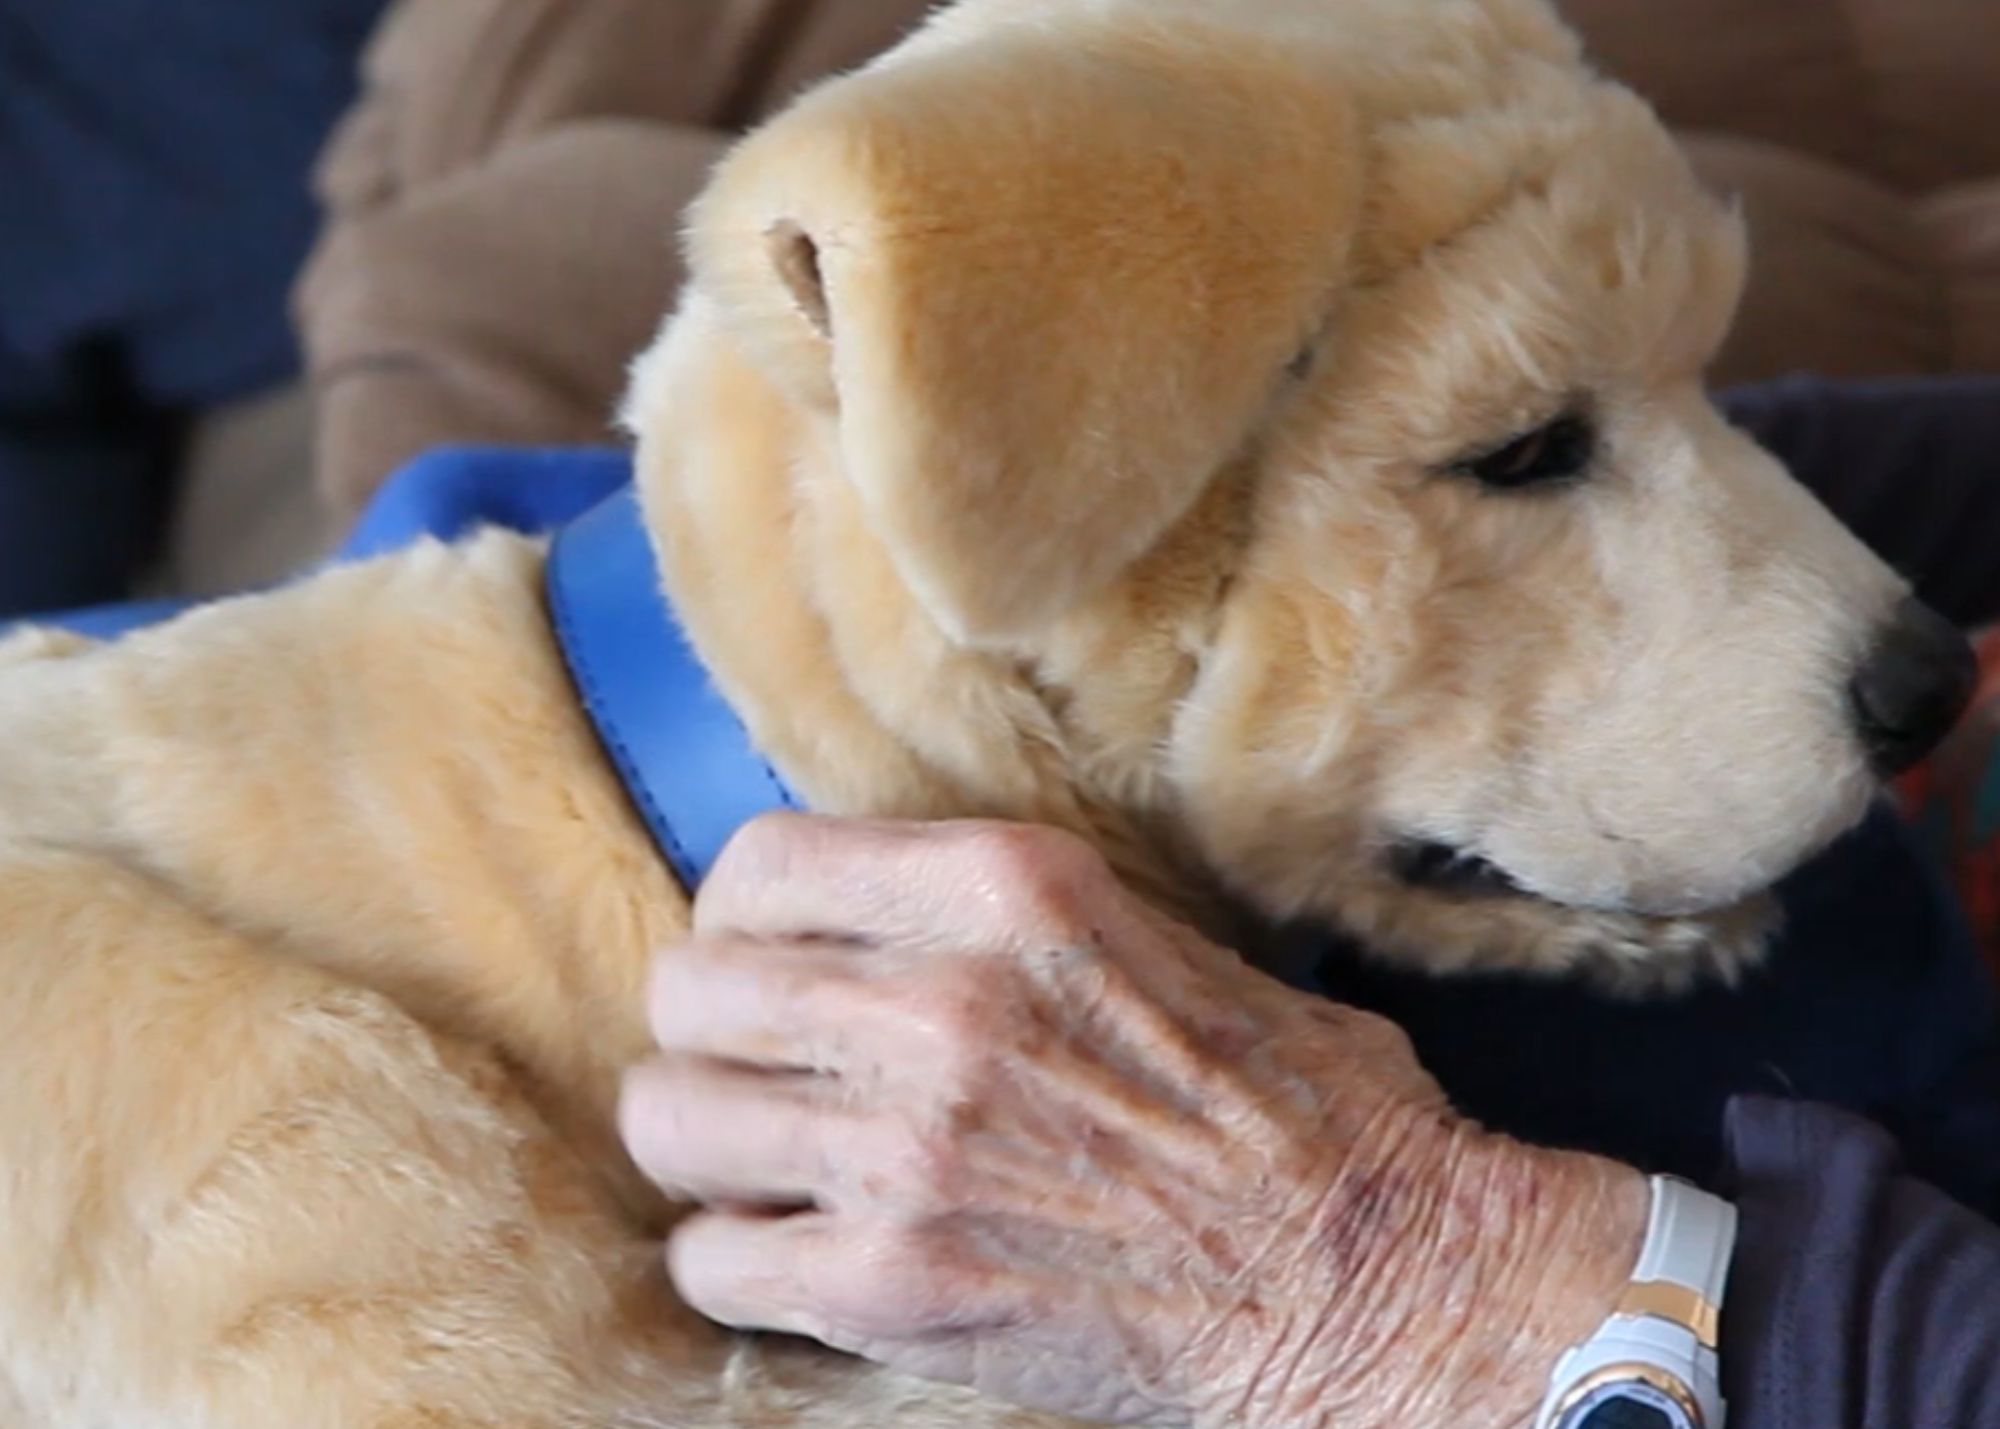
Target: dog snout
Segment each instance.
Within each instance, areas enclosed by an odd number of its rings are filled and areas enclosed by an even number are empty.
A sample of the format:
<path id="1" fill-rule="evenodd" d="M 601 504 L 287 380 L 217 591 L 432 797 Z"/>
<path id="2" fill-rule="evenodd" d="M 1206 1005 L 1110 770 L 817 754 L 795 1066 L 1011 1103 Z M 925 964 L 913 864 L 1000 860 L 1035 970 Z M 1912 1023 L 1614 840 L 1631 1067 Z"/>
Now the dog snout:
<path id="1" fill-rule="evenodd" d="M 1927 755 L 1954 725 L 1971 697 L 1978 672 L 1971 644 L 1957 628 L 1916 599 L 1905 599 L 1879 634 L 1860 668 L 1849 682 L 1848 695 L 1855 726 L 1873 769 L 1884 778 L 1903 772 Z"/>

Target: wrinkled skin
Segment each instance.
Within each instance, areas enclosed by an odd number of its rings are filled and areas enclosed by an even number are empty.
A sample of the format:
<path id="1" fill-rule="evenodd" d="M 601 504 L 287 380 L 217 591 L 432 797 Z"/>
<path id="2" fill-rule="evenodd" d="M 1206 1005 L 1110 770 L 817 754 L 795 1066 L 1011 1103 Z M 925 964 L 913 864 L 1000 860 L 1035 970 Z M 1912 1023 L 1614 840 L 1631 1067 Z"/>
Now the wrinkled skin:
<path id="1" fill-rule="evenodd" d="M 660 1055 L 629 1078 L 620 1116 L 629 1147 L 660 1185 L 711 1207 L 680 1224 L 669 1249 L 670 1270 L 689 1303 L 727 1324 L 805 1334 L 905 1371 L 1093 1420 L 1182 1425 L 1527 1423 L 1555 1356 L 1601 1321 L 1632 1264 L 1645 1207 L 1637 1174 L 1587 1157 L 1531 1150 L 1458 1120 L 1397 1030 L 1383 1020 L 1286 989 L 1137 901 L 1083 843 L 1047 831 L 995 824 L 902 825 L 782 818 L 751 825 L 701 890 L 692 940 L 661 955 L 649 999 Z"/>

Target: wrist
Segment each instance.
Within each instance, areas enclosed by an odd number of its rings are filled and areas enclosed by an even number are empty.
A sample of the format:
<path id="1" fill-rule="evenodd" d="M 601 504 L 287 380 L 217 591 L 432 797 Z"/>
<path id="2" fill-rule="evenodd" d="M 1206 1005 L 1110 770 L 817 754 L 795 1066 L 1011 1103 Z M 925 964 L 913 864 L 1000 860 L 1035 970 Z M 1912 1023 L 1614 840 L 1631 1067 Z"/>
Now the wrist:
<path id="1" fill-rule="evenodd" d="M 1641 1173 L 1599 1157 L 1541 1150 L 1463 1125 L 1444 1128 L 1430 1174 L 1390 1183 L 1410 1188 L 1386 1256 L 1366 1270 L 1336 1259 L 1314 1289 L 1319 1317 L 1302 1308 L 1300 1319 L 1318 1327 L 1306 1340 L 1307 1353 L 1287 1360 L 1284 1397 L 1263 1396 L 1251 1421 L 1259 1429 L 1405 1429 L 1416 1424 L 1466 1423 L 1524 1429 L 1533 1423 L 1553 1367 L 1564 1352 L 1596 1330 L 1613 1310 L 1633 1270 L 1647 1220 L 1648 1187 Z M 1325 1233 L 1338 1246 L 1341 1228 L 1330 1219 Z M 1398 1173 L 1410 1170 L 1407 1145 Z"/>
<path id="2" fill-rule="evenodd" d="M 1484 1382 L 1473 1387 L 1479 1412 L 1468 1415 L 1475 1422 L 1532 1426 L 1561 1355 L 1597 1332 L 1617 1306 L 1632 1277 L 1646 1229 L 1650 1199 L 1647 1178 L 1634 1169 L 1601 1158 L 1574 1153 L 1538 1152 L 1516 1147 L 1540 1165 L 1528 1173 L 1553 1189 L 1542 1197 L 1540 1213 L 1528 1216 L 1495 1292 L 1496 1331 L 1513 1327 Z"/>
<path id="3" fill-rule="evenodd" d="M 1382 1426 L 1464 1422 L 1527 1429 L 1535 1419 L 1551 1373 L 1561 1354 L 1596 1330 L 1611 1313 L 1631 1276 L 1647 1225 L 1648 1189 L 1643 1174 L 1609 1160 L 1579 1153 L 1548 1151 L 1482 1132 L 1466 1150 L 1453 1193 L 1466 1221 L 1434 1247 L 1426 1304 L 1417 1307 L 1420 1342 L 1428 1348 L 1401 1407 L 1379 1419 Z"/>

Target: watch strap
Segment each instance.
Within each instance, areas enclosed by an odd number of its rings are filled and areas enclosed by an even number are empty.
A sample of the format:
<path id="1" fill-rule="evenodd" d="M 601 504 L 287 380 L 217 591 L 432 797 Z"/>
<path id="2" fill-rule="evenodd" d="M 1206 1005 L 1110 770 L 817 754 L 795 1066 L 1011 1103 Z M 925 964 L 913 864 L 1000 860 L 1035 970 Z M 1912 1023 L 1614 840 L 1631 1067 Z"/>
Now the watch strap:
<path id="1" fill-rule="evenodd" d="M 1652 1196 L 1647 1231 L 1631 1282 L 1621 1298 L 1616 1313 L 1665 1319 L 1684 1324 L 1710 1351 L 1718 1348 L 1719 1318 L 1737 1226 L 1736 1207 L 1673 1177 L 1656 1176 L 1651 1181 Z"/>
<path id="2" fill-rule="evenodd" d="M 1720 1390 L 1717 1350 L 1720 1310 L 1736 1233 L 1737 1213 L 1728 1203 L 1676 1178 L 1653 1177 L 1647 1231 L 1632 1278 L 1612 1312 L 1595 1334 L 1566 1352 L 1556 1365 L 1538 1423 L 1543 1429 L 1572 1423 L 1572 1408 L 1621 1385 L 1644 1385 L 1679 1407 L 1692 1429 L 1722 1429 L 1725 1409 Z"/>

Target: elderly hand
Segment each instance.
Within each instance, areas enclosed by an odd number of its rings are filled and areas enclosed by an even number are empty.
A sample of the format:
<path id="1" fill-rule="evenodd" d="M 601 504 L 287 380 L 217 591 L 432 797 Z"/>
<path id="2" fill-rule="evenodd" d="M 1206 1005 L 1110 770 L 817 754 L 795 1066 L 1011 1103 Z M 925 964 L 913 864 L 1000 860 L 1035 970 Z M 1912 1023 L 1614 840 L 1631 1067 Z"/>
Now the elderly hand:
<path id="1" fill-rule="evenodd" d="M 1046 830 L 998 824 L 893 825 L 782 816 L 746 828 L 700 891 L 691 939 L 658 958 L 649 1000 L 660 1056 L 629 1076 L 620 1119 L 632 1155 L 662 1187 L 708 1205 L 678 1226 L 668 1250 L 672 1276 L 691 1305 L 723 1323 L 799 1333 L 917 1375 L 968 1384 L 1017 1403 L 1104 1421 L 1247 1426 L 1528 1423 L 1557 1354 L 1601 1322 L 1630 1271 L 1644 1223 L 1646 1192 L 1638 1174 L 1588 1157 L 1535 1150 L 1483 1132 L 1454 1115 L 1393 1025 L 1284 987 L 1137 901 L 1084 843 Z"/>

